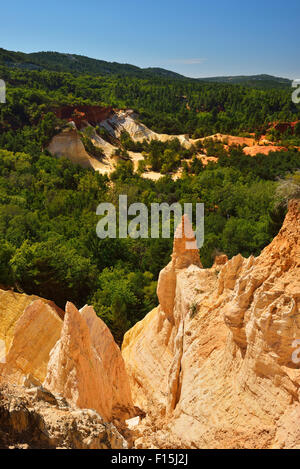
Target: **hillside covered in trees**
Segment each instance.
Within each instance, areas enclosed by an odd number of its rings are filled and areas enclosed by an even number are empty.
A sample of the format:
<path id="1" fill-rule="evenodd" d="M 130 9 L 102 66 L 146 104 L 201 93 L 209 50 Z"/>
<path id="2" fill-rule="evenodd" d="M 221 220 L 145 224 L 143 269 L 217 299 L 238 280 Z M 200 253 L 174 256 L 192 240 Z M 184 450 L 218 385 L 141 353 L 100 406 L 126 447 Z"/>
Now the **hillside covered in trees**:
<path id="1" fill-rule="evenodd" d="M 172 134 L 188 134 L 194 138 L 205 137 L 218 132 L 234 135 L 245 135 L 250 132 L 260 135 L 266 132 L 271 122 L 296 121 L 300 119 L 300 107 L 291 101 L 291 90 L 278 87 L 264 89 L 224 83 L 210 83 L 169 76 L 130 74 L 121 75 L 116 68 L 107 73 L 93 69 L 88 73 L 88 65 L 74 71 L 62 61 L 57 71 L 36 67 L 13 67 L 14 56 L 9 66 L 9 57 L 0 62 L 0 77 L 7 83 L 7 103 L 0 106 L 0 284 L 51 299 L 63 308 L 67 299 L 81 307 L 88 302 L 107 323 L 120 343 L 124 332 L 156 304 L 156 279 L 161 268 L 168 263 L 173 239 L 99 239 L 96 235 L 96 208 L 101 201 L 117 204 L 119 194 L 128 194 L 128 204 L 138 201 L 150 206 L 151 202 L 205 202 L 205 243 L 200 252 L 204 267 L 211 266 L 216 253 L 225 252 L 230 258 L 240 252 L 243 256 L 258 255 L 277 233 L 285 213 L 285 200 L 291 196 L 299 196 L 299 182 L 300 154 L 296 147 L 299 130 L 298 126 L 293 137 L 286 135 L 288 150 L 275 152 L 269 157 L 259 154 L 251 158 L 238 147 L 231 148 L 228 156 L 219 148 L 218 162 L 209 164 L 205 167 L 197 162 L 184 170 L 181 178 L 173 182 L 166 165 L 164 177 L 155 182 L 143 178 L 134 172 L 131 160 L 121 160 L 110 177 L 75 165 L 65 159 L 56 159 L 45 150 L 49 140 L 65 125 L 53 113 L 57 108 L 66 105 L 98 105 L 135 110 L 142 122 L 156 132 Z M 180 159 L 189 156 L 175 143 L 161 147 L 155 142 L 144 147 L 160 168 L 169 162 L 159 155 L 175 150 Z M 133 143 L 123 134 L 123 151 L 130 150 Z"/>

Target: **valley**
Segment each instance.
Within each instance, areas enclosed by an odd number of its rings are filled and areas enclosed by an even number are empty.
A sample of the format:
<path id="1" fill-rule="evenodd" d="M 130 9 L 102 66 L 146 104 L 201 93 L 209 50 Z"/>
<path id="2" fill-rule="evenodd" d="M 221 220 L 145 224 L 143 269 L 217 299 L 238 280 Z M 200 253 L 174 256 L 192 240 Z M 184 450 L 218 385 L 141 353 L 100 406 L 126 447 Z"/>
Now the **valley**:
<path id="1" fill-rule="evenodd" d="M 186 238 L 175 237 L 171 261 L 159 274 L 157 290 L 159 305 L 125 334 L 121 353 L 107 327 L 88 305 L 79 311 L 69 301 L 61 318 L 54 306 L 40 299 L 33 299 L 7 291 L 1 291 L 0 337 L 7 341 L 6 363 L 0 364 L 1 422 L 0 445 L 14 444 L 18 447 L 125 448 L 295 448 L 299 448 L 299 403 L 300 369 L 293 361 L 294 339 L 300 335 L 299 310 L 299 279 L 300 259 L 299 232 L 300 218 L 299 201 L 292 200 L 287 215 L 280 232 L 258 257 L 243 258 L 240 254 L 228 260 L 227 256 L 217 256 L 211 269 L 203 269 L 198 250 L 186 250 Z M 181 221 L 188 234 L 193 232 L 186 215 Z M 38 434 L 41 428 L 47 429 L 47 439 Z M 8 323 L 5 311 L 12 312 Z M 11 437 L 7 444 L 5 434 Z M 36 431 L 29 431 L 30 424 Z"/>
<path id="2" fill-rule="evenodd" d="M 143 67 L 100 60 L 69 53 L 47 52 L 24 53 L 0 49 L 0 78 L 6 82 L 6 102 L 0 104 L 0 447 L 6 449 L 112 449 L 124 452 L 129 449 L 299 449 L 300 385 L 299 355 L 300 325 L 300 217 L 300 105 L 291 100 L 291 80 L 267 75 L 223 76 L 204 79 L 192 78 L 158 67 Z M 128 205 L 142 203 L 150 214 L 151 205 L 204 204 L 204 241 L 200 249 L 186 247 L 193 242 L 195 225 L 185 214 L 177 227 L 172 218 L 169 236 L 162 236 L 164 219 L 158 219 L 158 237 L 142 236 L 99 237 L 96 228 L 100 220 L 98 208 L 103 203 L 119 212 L 120 195 L 127 196 Z"/>

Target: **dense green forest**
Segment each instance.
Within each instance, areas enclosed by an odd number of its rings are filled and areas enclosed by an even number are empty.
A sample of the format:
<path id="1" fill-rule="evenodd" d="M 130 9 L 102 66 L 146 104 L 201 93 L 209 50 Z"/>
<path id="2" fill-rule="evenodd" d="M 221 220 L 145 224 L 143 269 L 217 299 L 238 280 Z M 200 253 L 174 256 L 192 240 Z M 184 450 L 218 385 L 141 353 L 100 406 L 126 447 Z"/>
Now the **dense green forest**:
<path id="1" fill-rule="evenodd" d="M 264 132 L 272 121 L 293 121 L 300 117 L 299 105 L 295 105 L 291 99 L 291 89 L 258 89 L 220 83 L 207 83 L 196 81 L 165 78 L 141 78 L 114 74 L 97 76 L 91 75 L 73 75 L 69 73 L 18 69 L 0 66 L 0 77 L 7 82 L 7 105 L 0 108 L 0 123 L 2 131 L 17 130 L 37 125 L 43 115 L 56 107 L 66 104 L 85 104 L 110 105 L 117 108 L 132 108 L 138 112 L 141 120 L 154 131 L 172 134 L 186 133 L 194 137 L 203 137 L 218 132 L 238 135 L 242 132 Z"/>
<path id="2" fill-rule="evenodd" d="M 86 73 L 90 75 L 100 75 L 115 74 L 145 77 L 161 76 L 165 76 L 178 79 L 185 79 L 185 77 L 175 72 L 159 68 L 142 68 L 129 64 L 122 64 L 115 62 L 111 62 L 90 58 L 82 55 L 53 52 L 39 52 L 26 54 L 26 53 L 10 51 L 0 48 L 0 64 L 10 67 L 32 70 L 46 70 L 68 72 L 75 74 L 81 74 Z"/>
<path id="3" fill-rule="evenodd" d="M 129 64 L 113 62 L 109 62 L 80 55 L 67 53 L 49 52 L 24 53 L 11 51 L 0 48 L 0 64 L 10 67 L 32 70 L 45 70 L 67 72 L 75 74 L 103 75 L 114 74 L 144 77 L 166 77 L 187 80 L 187 77 L 166 69 L 156 67 L 142 68 Z M 204 81 L 235 84 L 239 84 L 259 88 L 284 88 L 291 87 L 291 80 L 284 78 L 267 75 L 242 76 L 218 77 L 199 78 L 198 80 Z M 190 79 L 190 81 L 195 81 L 198 79 Z"/>
<path id="4" fill-rule="evenodd" d="M 200 79 L 206 81 L 218 83 L 241 84 L 244 86 L 247 86 L 257 88 L 285 88 L 289 87 L 290 88 L 292 84 L 292 80 L 284 78 L 276 77 L 264 74 L 259 75 L 245 76 L 237 76 L 211 77 Z"/>
<path id="5" fill-rule="evenodd" d="M 274 194 L 277 183 L 276 178 L 300 167 L 299 152 L 281 152 L 268 159 L 261 155 L 250 159 L 237 149 L 231 156 L 203 170 L 197 175 L 186 175 L 174 182 L 169 175 L 156 182 L 144 179 L 132 172 L 132 162 L 120 162 L 115 172 L 111 176 L 113 188 L 108 178 L 81 168 L 64 159 L 57 159 L 45 154 L 12 153 L 6 150 L 0 150 L 0 284 L 12 285 L 19 291 L 36 294 L 53 300 L 63 308 L 67 300 L 73 301 L 79 308 L 88 302 L 94 305 L 98 313 L 109 325 L 119 341 L 126 330 L 149 311 L 156 303 L 155 291 L 158 274 L 161 268 L 168 263 L 172 247 L 172 239 L 98 239 L 95 230 L 97 222 L 96 207 L 100 202 L 107 201 L 117 204 L 119 194 L 128 194 L 128 204 L 139 201 L 148 205 L 153 202 L 205 202 L 205 242 L 200 254 L 204 266 L 210 266 L 217 252 L 226 252 L 230 257 L 240 252 L 245 256 L 257 255 L 278 231 L 284 217 L 284 208 L 274 209 Z"/>
<path id="6" fill-rule="evenodd" d="M 136 110 L 143 122 L 158 132 L 175 133 L 188 133 L 194 136 L 205 136 L 217 132 L 236 134 L 253 131 L 259 133 L 265 130 L 269 122 L 277 120 L 297 120 L 300 116 L 300 109 L 290 100 L 290 90 L 276 89 L 256 89 L 220 83 L 206 83 L 157 77 L 122 76 L 118 74 L 84 75 L 44 70 L 32 70 L 0 66 L 0 77 L 7 82 L 7 103 L 0 108 L 0 283 L 28 293 L 34 293 L 53 300 L 63 308 L 68 299 L 81 308 L 87 302 L 94 305 L 97 312 L 108 324 L 119 342 L 127 329 L 143 317 L 157 302 L 155 291 L 159 270 L 169 262 L 173 239 L 98 239 L 95 231 L 98 220 L 95 209 L 101 201 L 117 203 L 119 194 L 128 194 L 128 204 L 138 201 L 150 206 L 151 202 L 205 202 L 205 242 L 200 254 L 205 267 L 211 266 L 216 253 L 224 252 L 230 257 L 240 252 L 243 256 L 257 255 L 279 230 L 285 213 L 286 205 L 276 203 L 275 194 L 280 181 L 300 169 L 300 153 L 295 149 L 274 153 L 269 157 L 258 155 L 252 158 L 245 156 L 241 148 L 232 148 L 229 157 L 219 148 L 219 162 L 206 167 L 194 160 L 191 168 L 185 167 L 181 178 L 175 181 L 167 174 L 156 182 L 143 178 L 133 171 L 132 161 L 120 161 L 114 173 L 108 177 L 74 165 L 69 160 L 53 158 L 44 148 L 62 124 L 53 113 L 56 107 L 66 104 L 100 104 Z M 147 150 L 151 165 L 168 174 L 169 155 L 182 151 L 175 141 L 162 146 L 158 143 L 147 144 L 138 150 Z M 133 143 L 124 133 L 122 146 L 130 150 Z M 186 154 L 182 158 L 193 156 Z"/>

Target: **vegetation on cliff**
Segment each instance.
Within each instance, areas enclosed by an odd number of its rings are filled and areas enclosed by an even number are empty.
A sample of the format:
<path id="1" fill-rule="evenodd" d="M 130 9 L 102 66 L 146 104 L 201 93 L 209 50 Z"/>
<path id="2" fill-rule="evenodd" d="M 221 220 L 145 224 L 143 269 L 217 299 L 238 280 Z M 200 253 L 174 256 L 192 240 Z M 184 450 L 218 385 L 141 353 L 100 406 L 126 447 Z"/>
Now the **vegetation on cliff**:
<path id="1" fill-rule="evenodd" d="M 204 143 L 209 154 L 219 155 L 219 163 L 210 163 L 204 168 L 200 160 L 192 160 L 191 167 L 185 166 L 182 178 L 174 182 L 168 174 L 156 182 L 142 178 L 134 172 L 132 161 L 121 161 L 109 178 L 87 169 L 83 169 L 64 159 L 54 159 L 44 148 L 63 124 L 53 112 L 61 105 L 97 104 L 137 110 L 142 121 L 156 131 L 170 134 L 187 133 L 200 137 L 219 132 L 235 134 L 252 131 L 260 133 L 274 120 L 297 120 L 300 116 L 300 107 L 292 103 L 289 89 L 254 89 L 241 86 L 153 76 L 120 76 L 114 73 L 102 75 L 50 71 L 6 66 L 0 66 L 0 76 L 7 82 L 7 104 L 0 107 L 0 283 L 53 300 L 63 308 L 68 299 L 80 307 L 87 302 L 92 303 L 120 341 L 123 333 L 156 304 L 155 281 L 159 272 L 168 261 L 172 245 L 172 239 L 98 239 L 95 230 L 97 222 L 96 207 L 101 202 L 117 203 L 119 194 L 128 194 L 128 204 L 139 201 L 149 206 L 152 202 L 205 202 L 205 242 L 201 252 L 202 265 L 210 267 L 217 252 L 225 252 L 230 257 L 240 252 L 243 256 L 257 255 L 276 234 L 283 220 L 285 206 L 274 207 L 274 196 L 278 180 L 300 168 L 300 153 L 295 150 L 251 157 L 245 155 L 240 147 L 232 148 L 228 159 L 222 146 L 217 147 L 209 142 Z M 167 142 L 135 143 L 124 133 L 121 137 L 121 151 L 144 151 L 150 168 L 166 173 L 177 168 L 181 160 L 191 158 L 194 150 L 185 150 L 177 141 Z M 94 155 L 97 149 L 90 146 L 87 151 Z"/>
<path id="2" fill-rule="evenodd" d="M 205 266 L 210 266 L 217 251 L 225 251 L 230 257 L 240 252 L 245 256 L 259 253 L 277 232 L 284 214 L 284 208 L 273 209 L 276 178 L 294 169 L 299 163 L 299 154 L 292 152 L 279 153 L 263 161 L 261 157 L 248 158 L 238 149 L 232 159 L 231 167 L 226 167 L 222 160 L 217 164 L 212 164 L 195 175 L 186 175 L 174 182 L 168 175 L 156 182 L 142 178 L 133 172 L 131 161 L 122 161 L 112 175 L 113 188 L 108 178 L 90 170 L 83 169 L 64 159 L 57 159 L 45 154 L 13 153 L 0 149 L 0 284 L 15 286 L 20 291 L 31 293 L 53 300 L 62 308 L 68 299 L 80 307 L 87 302 L 94 304 L 97 311 L 107 322 L 119 340 L 126 329 L 146 314 L 156 303 L 155 286 L 154 280 L 170 256 L 172 239 L 98 239 L 95 230 L 97 222 L 96 206 L 103 201 L 117 203 L 119 194 L 128 194 L 128 204 L 139 200 L 148 206 L 153 202 L 205 202 L 205 242 L 200 254 Z M 250 169 L 247 160 L 253 164 Z"/>
<path id="3" fill-rule="evenodd" d="M 265 131 L 271 121 L 296 121 L 300 116 L 300 107 L 291 101 L 291 88 L 277 89 L 259 89 L 221 83 L 210 83 L 194 80 L 178 80 L 162 77 L 150 77 L 120 76 L 114 73 L 98 76 L 86 74 L 82 75 L 44 70 L 33 70 L 14 68 L 0 65 L 0 75 L 7 83 L 7 105 L 0 108 L 0 124 L 2 133 L 34 126 L 38 124 L 40 118 L 54 107 L 70 104 L 99 104 L 121 108 L 131 108 L 139 112 L 141 120 L 154 131 L 171 134 L 189 133 L 195 137 L 202 137 L 218 132 L 236 134 L 242 132 Z M 5 144 L 2 135 L 1 146 Z"/>

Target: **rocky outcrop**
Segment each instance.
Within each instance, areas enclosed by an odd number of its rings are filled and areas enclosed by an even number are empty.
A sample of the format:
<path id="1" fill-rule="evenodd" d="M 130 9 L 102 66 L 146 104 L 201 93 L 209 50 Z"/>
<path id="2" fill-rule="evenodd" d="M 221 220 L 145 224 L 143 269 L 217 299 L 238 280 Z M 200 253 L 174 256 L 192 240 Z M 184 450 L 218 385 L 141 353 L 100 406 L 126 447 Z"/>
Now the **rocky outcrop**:
<path id="1" fill-rule="evenodd" d="M 187 267 L 192 264 L 196 266 L 202 267 L 193 231 L 190 222 L 185 214 L 182 219 L 182 223 L 177 227 L 174 238 L 172 259 L 168 266 L 160 272 L 158 283 L 157 292 L 158 298 L 162 309 L 171 319 L 173 314 L 176 285 L 176 270 Z"/>
<path id="2" fill-rule="evenodd" d="M 95 167 L 97 164 L 97 160 L 93 158 L 87 153 L 81 140 L 76 129 L 74 128 L 67 128 L 62 131 L 58 134 L 53 137 L 47 149 L 52 154 L 57 157 L 64 157 L 70 159 L 72 163 L 77 164 L 85 168 L 97 169 Z"/>
<path id="3" fill-rule="evenodd" d="M 64 157 L 70 160 L 72 163 L 77 164 L 85 168 L 93 169 L 103 174 L 113 172 L 116 163 L 112 157 L 116 150 L 116 148 L 108 142 L 102 139 L 90 125 L 85 120 L 85 127 L 91 127 L 94 133 L 90 139 L 92 144 L 103 152 L 103 156 L 100 160 L 89 154 L 86 150 L 79 134 L 74 121 L 71 121 L 68 126 L 52 138 L 47 148 L 48 151 L 54 156 L 58 158 Z"/>
<path id="4" fill-rule="evenodd" d="M 99 124 L 106 129 L 114 138 L 119 138 L 122 132 L 124 131 L 128 132 L 131 137 L 134 141 L 150 140 L 154 139 L 162 141 L 167 141 L 174 138 L 178 138 L 182 145 L 186 146 L 190 146 L 189 138 L 185 135 L 179 135 L 175 136 L 164 134 L 159 134 L 151 130 L 138 120 L 138 116 L 131 110 L 117 110 L 106 119 Z"/>
<path id="5" fill-rule="evenodd" d="M 289 150 L 285 147 L 273 145 L 265 145 L 267 146 L 259 145 L 252 145 L 254 146 L 246 147 L 242 150 L 246 155 L 251 156 L 256 156 L 257 154 L 261 154 L 268 155 L 273 152 L 285 151 Z"/>
<path id="6" fill-rule="evenodd" d="M 159 306 L 131 329 L 125 336 L 122 352 L 130 378 L 134 402 L 147 412 L 147 417 L 140 426 L 136 447 L 156 448 L 294 448 L 300 446 L 299 424 L 300 366 L 292 360 L 296 338 L 300 339 L 300 201 L 292 201 L 282 229 L 272 243 L 264 249 L 259 257 L 245 259 L 239 254 L 228 261 L 226 257 L 218 258 L 211 269 L 203 269 L 196 255 L 190 256 L 174 245 L 172 261 L 160 274 L 158 286 Z"/>
<path id="7" fill-rule="evenodd" d="M 48 370 L 44 386 L 52 392 L 60 394 L 66 398 L 68 402 L 79 408 L 88 408 L 95 409 L 108 422 L 114 418 L 125 419 L 134 415 L 134 411 L 131 396 L 128 379 L 121 353 L 106 325 L 96 315 L 93 308 L 86 306 L 79 312 L 73 304 L 67 303 L 64 322 L 60 339 L 52 350 L 48 366 Z"/>
<path id="8" fill-rule="evenodd" d="M 54 396 L 40 388 L 25 389 L 21 387 L 12 387 L 5 384 L 0 387 L 0 449 L 57 449 L 126 449 L 129 445 L 113 424 L 105 422 L 101 416 L 93 410 L 87 409 L 78 409 L 70 406 L 59 396 Z M 48 398 L 52 396 L 52 401 Z"/>
<path id="9" fill-rule="evenodd" d="M 109 329 L 106 325 L 96 314 L 92 306 L 86 306 L 80 311 L 82 316 L 85 320 L 88 326 L 92 345 L 101 361 L 102 365 L 101 373 L 105 378 L 105 386 L 106 388 L 104 392 L 110 399 L 109 404 L 110 412 L 112 417 L 119 417 L 129 418 L 133 413 L 133 406 L 128 376 L 125 368 L 125 364 L 120 349 L 116 343 Z"/>
<path id="10" fill-rule="evenodd" d="M 120 138 L 123 131 L 127 132 L 133 141 L 138 142 L 155 140 L 166 142 L 178 139 L 182 146 L 187 148 L 209 140 L 222 143 L 227 151 L 233 146 L 241 146 L 246 155 L 255 156 L 259 153 L 267 155 L 272 152 L 287 151 L 285 147 L 277 146 L 263 135 L 257 142 L 253 133 L 246 137 L 241 137 L 218 133 L 202 138 L 194 139 L 184 134 L 178 135 L 160 134 L 153 131 L 139 121 L 138 115 L 132 110 L 120 110 L 109 107 L 91 106 L 64 106 L 54 111 L 58 117 L 68 122 L 67 126 L 51 139 L 47 149 L 52 154 L 57 157 L 65 157 L 71 160 L 74 164 L 78 164 L 85 168 L 90 168 L 103 174 L 109 174 L 115 170 L 116 163 L 121 159 L 116 153 L 120 146 Z M 89 126 L 88 138 L 94 146 L 101 150 L 102 154 L 100 159 L 87 152 L 81 138 L 79 131 L 85 132 Z M 218 157 L 206 154 L 206 149 L 195 155 L 204 165 L 218 162 Z M 139 162 L 145 159 L 143 153 L 128 151 L 129 156 L 136 172 L 138 170 Z M 155 180 L 163 176 L 160 172 L 148 171 L 142 173 L 142 177 Z M 171 176 L 175 180 L 182 175 L 183 163 L 190 165 L 192 161 L 182 159 L 180 168 Z M 105 130 L 105 139 L 96 132 L 95 127 Z M 294 122 L 291 128 L 298 123 Z"/>
<path id="11" fill-rule="evenodd" d="M 74 122 L 79 130 L 87 122 L 94 126 L 98 124 L 109 117 L 113 112 L 113 108 L 111 107 L 92 106 L 86 105 L 72 106 L 63 106 L 55 110 L 55 115 L 60 119 Z"/>
<path id="12" fill-rule="evenodd" d="M 29 296 L 22 294 L 18 294 L 12 291 L 0 291 L 1 304 L 0 309 L 0 338 L 5 345 L 1 359 L 0 368 L 0 380 L 10 381 L 17 384 L 21 383 L 25 375 L 29 374 L 41 381 L 45 378 L 46 374 L 50 351 L 59 339 L 62 325 L 62 320 L 58 313 L 64 313 L 52 303 L 34 296 Z"/>
<path id="13" fill-rule="evenodd" d="M 178 383 L 178 376 L 179 372 L 178 365 L 181 359 L 181 353 L 176 344 L 181 344 L 183 333 L 183 317 L 181 311 L 174 315 L 175 302 L 180 280 L 177 273 L 191 265 L 190 272 L 192 276 L 194 272 L 200 271 L 202 266 L 191 226 L 186 216 L 184 216 L 182 224 L 178 226 L 175 235 L 172 258 L 167 267 L 160 272 L 158 283 L 157 292 L 160 305 L 150 313 L 125 334 L 122 351 L 131 380 L 131 387 L 135 404 L 150 413 L 154 412 L 163 415 L 165 414 L 167 401 L 174 402 L 175 387 Z M 181 296 L 182 308 L 185 310 L 189 308 L 189 299 Z M 169 388 L 173 390 L 170 396 Z"/>
<path id="14" fill-rule="evenodd" d="M 57 447 L 122 448 L 125 444 L 123 439 L 108 422 L 114 421 L 120 428 L 125 428 L 124 420 L 136 415 L 138 410 L 133 407 L 129 382 L 121 352 L 106 325 L 96 315 L 92 307 L 86 306 L 79 312 L 70 302 L 66 305 L 66 314 L 52 303 L 34 296 L 21 295 L 10 291 L 0 291 L 0 343 L 5 345 L 1 348 L 0 383 L 3 388 L 3 398 L 0 390 L 0 445 L 27 444 L 31 447 Z M 68 407 L 62 412 L 60 405 Z M 40 407 L 41 402 L 48 405 Z M 26 399 L 30 394 L 31 402 Z"/>

